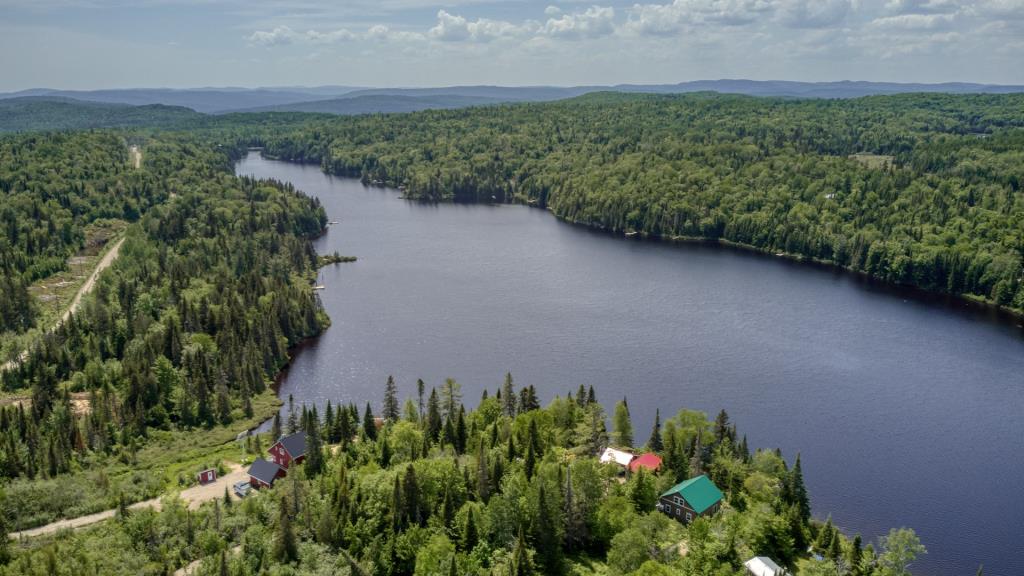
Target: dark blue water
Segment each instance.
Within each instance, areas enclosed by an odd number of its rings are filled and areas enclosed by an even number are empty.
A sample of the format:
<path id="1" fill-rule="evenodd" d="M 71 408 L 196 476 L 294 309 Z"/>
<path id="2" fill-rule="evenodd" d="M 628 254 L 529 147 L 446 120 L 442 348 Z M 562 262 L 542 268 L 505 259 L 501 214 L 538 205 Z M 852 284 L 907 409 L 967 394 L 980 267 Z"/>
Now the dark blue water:
<path id="1" fill-rule="evenodd" d="M 318 168 L 265 160 L 253 153 L 237 166 L 237 173 L 287 181 L 321 200 L 337 225 L 315 243 L 318 251 L 357 255 L 358 262 L 323 269 L 323 300 L 333 325 L 298 353 L 279 390 L 303 403 L 380 401 L 386 376 L 393 373 L 404 395 L 414 396 L 416 377 L 438 386 L 446 376 L 457 378 L 470 404 L 512 372 L 518 385 L 534 384 L 545 399 L 592 384 L 605 405 L 628 395 L 637 438 L 646 439 L 657 406 L 665 417 L 682 406 L 715 413 L 724 406 L 754 447 L 780 447 L 790 460 L 800 451 L 816 517 L 832 516 L 837 525 L 872 542 L 891 527 L 913 526 L 930 552 L 913 567 L 916 574 L 971 575 L 982 562 L 988 576 L 1024 575 L 1024 336 L 1017 323 L 961 304 L 942 303 L 874 287 L 847 274 L 724 248 L 625 240 L 559 222 L 545 211 L 517 206 L 429 205 L 399 200 L 397 191 L 362 186 L 357 180 L 327 177 Z"/>

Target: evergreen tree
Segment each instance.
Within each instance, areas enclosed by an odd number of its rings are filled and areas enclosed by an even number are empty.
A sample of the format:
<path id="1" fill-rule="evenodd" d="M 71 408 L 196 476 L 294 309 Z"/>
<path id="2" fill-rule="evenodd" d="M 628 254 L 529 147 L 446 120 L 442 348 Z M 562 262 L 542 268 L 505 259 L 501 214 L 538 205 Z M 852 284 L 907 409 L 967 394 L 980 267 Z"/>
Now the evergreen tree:
<path id="1" fill-rule="evenodd" d="M 388 467 L 390 464 L 392 456 L 392 452 L 389 441 L 386 435 L 382 438 L 380 452 L 380 465 L 384 468 Z"/>
<path id="2" fill-rule="evenodd" d="M 287 503 L 282 499 L 279 504 L 279 510 L 277 532 L 274 544 L 274 558 L 279 562 L 283 564 L 287 564 L 298 559 L 298 552 L 296 539 L 289 515 Z"/>
<path id="3" fill-rule="evenodd" d="M 393 376 L 389 375 L 386 382 L 382 416 L 387 422 L 396 422 L 400 416 L 396 385 Z"/>
<path id="4" fill-rule="evenodd" d="M 442 418 L 440 410 L 439 401 L 436 389 L 432 388 L 428 402 L 427 415 L 427 436 L 433 442 L 437 441 L 442 430 L 443 424 Z"/>
<path id="5" fill-rule="evenodd" d="M 467 431 L 465 419 L 465 407 L 460 405 L 455 431 L 455 444 L 457 453 L 461 454 L 465 453 L 467 440 Z"/>
<path id="6" fill-rule="evenodd" d="M 419 484 L 415 472 L 415 467 L 410 463 L 406 468 L 403 484 L 403 498 L 406 520 L 409 525 L 422 525 L 425 519 L 422 513 L 422 506 Z"/>
<path id="7" fill-rule="evenodd" d="M 661 453 L 664 449 L 661 432 L 660 413 L 660 408 L 656 410 L 656 416 L 653 427 L 652 432 L 647 444 L 647 448 L 651 451 Z"/>
<path id="8" fill-rule="evenodd" d="M 393 481 L 393 486 L 391 504 L 391 530 L 392 534 L 397 534 L 403 530 L 406 524 L 407 515 L 403 506 L 401 481 L 396 474 Z"/>
<path id="9" fill-rule="evenodd" d="M 589 532 L 585 517 L 577 501 L 572 481 L 572 464 L 566 467 L 564 507 L 565 526 L 564 535 L 564 546 L 569 552 L 582 550 L 589 539 Z"/>
<path id="10" fill-rule="evenodd" d="M 490 481 L 488 476 L 489 472 L 486 456 L 486 452 L 483 439 L 481 437 L 476 454 L 477 472 L 477 486 L 476 490 L 479 498 L 485 505 L 488 501 L 490 496 Z"/>
<path id="11" fill-rule="evenodd" d="M 793 468 L 788 472 L 784 488 L 785 490 L 783 496 L 786 501 L 796 505 L 800 512 L 801 517 L 806 524 L 810 520 L 810 508 L 809 497 L 803 480 L 801 460 L 800 454 L 798 452 Z"/>
<path id="12" fill-rule="evenodd" d="M 471 507 L 468 511 L 467 518 L 462 540 L 463 548 L 466 552 L 472 551 L 476 546 L 479 539 L 478 530 L 476 525 L 475 512 Z"/>
<path id="13" fill-rule="evenodd" d="M 417 379 L 418 408 L 418 412 L 421 417 L 424 415 L 424 409 L 425 407 L 424 402 L 425 384 L 422 379 Z"/>
<path id="14" fill-rule="evenodd" d="M 503 403 L 503 408 L 506 415 L 513 418 L 516 414 L 516 396 L 514 391 L 513 378 L 510 372 L 507 372 L 505 378 L 501 395 Z"/>
<path id="15" fill-rule="evenodd" d="M 364 413 L 363 422 L 363 431 L 366 437 L 370 440 L 376 440 L 377 436 L 377 429 L 374 417 L 369 402 L 367 402 Z"/>
<path id="16" fill-rule="evenodd" d="M 524 536 L 522 528 L 520 528 L 512 558 L 512 571 L 515 576 L 528 576 L 533 573 L 532 564 L 529 557 L 527 545 Z"/>
<path id="17" fill-rule="evenodd" d="M 524 461 L 524 470 L 527 480 L 532 479 L 536 464 L 536 456 L 533 443 L 527 442 L 527 450 Z"/>
<path id="18" fill-rule="evenodd" d="M 533 524 L 533 539 L 534 547 L 538 554 L 539 563 L 543 569 L 544 574 L 561 574 L 564 568 L 557 516 L 557 514 L 549 504 L 544 483 L 540 483 L 538 494 L 538 506 L 537 517 Z"/>

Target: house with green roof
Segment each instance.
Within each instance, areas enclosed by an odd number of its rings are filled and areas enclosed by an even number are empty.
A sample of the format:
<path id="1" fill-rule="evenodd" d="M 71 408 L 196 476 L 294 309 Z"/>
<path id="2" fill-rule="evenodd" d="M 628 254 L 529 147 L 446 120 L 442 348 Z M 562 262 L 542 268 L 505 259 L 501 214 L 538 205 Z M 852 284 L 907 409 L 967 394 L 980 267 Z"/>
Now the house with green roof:
<path id="1" fill-rule="evenodd" d="M 705 475 L 701 475 L 677 484 L 660 496 L 656 506 L 658 510 L 683 523 L 688 523 L 699 516 L 710 516 L 716 513 L 720 508 L 723 495 L 716 485 Z"/>

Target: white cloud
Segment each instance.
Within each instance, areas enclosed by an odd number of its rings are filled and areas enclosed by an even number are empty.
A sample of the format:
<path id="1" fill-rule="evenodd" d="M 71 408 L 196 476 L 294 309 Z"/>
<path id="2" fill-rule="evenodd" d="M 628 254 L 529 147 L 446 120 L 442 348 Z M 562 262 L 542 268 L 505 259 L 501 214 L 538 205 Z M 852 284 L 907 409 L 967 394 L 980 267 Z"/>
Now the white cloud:
<path id="1" fill-rule="evenodd" d="M 729 27 L 749 25 L 763 19 L 775 9 L 774 0 L 675 0 L 666 4 L 636 4 L 630 9 L 626 27 L 629 31 L 642 35 L 675 35 L 692 26 L 724 26 Z"/>
<path id="2" fill-rule="evenodd" d="M 613 7 L 601 7 L 595 5 L 582 12 L 562 14 L 561 16 L 549 18 L 539 31 L 543 35 L 558 38 L 571 39 L 595 38 L 613 34 L 615 30 L 615 13 Z"/>
<path id="3" fill-rule="evenodd" d="M 302 32 L 296 31 L 288 26 L 278 26 L 269 31 L 254 31 L 247 39 L 252 44 L 266 46 L 275 46 L 295 43 L 328 44 L 355 39 L 356 35 L 344 28 L 323 32 L 312 30 Z"/>
<path id="4" fill-rule="evenodd" d="M 519 36 L 530 31 L 531 27 L 528 23 L 518 26 L 508 22 L 481 18 L 472 22 L 461 16 L 453 15 L 442 9 L 437 14 L 438 24 L 429 30 L 428 37 L 443 41 L 469 41 L 486 42 L 497 39 Z"/>
<path id="5" fill-rule="evenodd" d="M 889 0 L 884 7 L 888 13 L 903 14 L 944 13 L 960 11 L 961 3 L 959 0 Z"/>
<path id="6" fill-rule="evenodd" d="M 885 17 L 875 19 L 870 23 L 873 27 L 885 29 L 920 30 L 933 30 L 939 28 L 947 27 L 955 21 L 955 14 L 940 14 L 932 13 L 928 14 L 912 13 Z"/>

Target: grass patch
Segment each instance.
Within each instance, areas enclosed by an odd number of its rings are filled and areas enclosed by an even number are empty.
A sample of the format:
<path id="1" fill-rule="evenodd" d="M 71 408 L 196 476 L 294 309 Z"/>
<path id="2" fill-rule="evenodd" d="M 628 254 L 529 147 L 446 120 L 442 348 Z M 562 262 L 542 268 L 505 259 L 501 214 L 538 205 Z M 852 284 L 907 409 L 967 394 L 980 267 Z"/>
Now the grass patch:
<path id="1" fill-rule="evenodd" d="M 883 169 L 893 166 L 894 162 L 894 157 L 889 155 L 879 155 L 867 153 L 855 153 L 847 157 L 850 159 L 856 161 L 872 169 Z"/>

